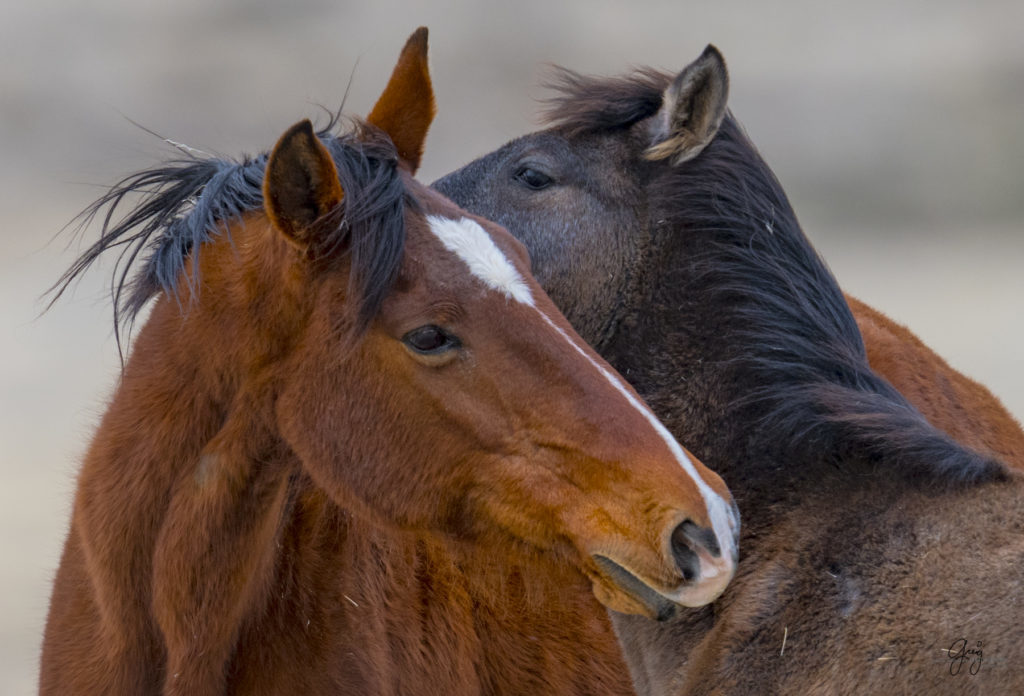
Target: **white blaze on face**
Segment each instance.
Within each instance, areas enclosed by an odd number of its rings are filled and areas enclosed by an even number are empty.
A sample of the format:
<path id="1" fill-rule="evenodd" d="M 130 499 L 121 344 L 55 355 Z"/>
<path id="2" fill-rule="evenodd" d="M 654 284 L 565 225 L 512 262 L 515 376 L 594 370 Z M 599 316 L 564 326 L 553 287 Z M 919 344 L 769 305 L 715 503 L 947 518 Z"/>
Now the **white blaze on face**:
<path id="1" fill-rule="evenodd" d="M 458 220 L 436 216 L 427 216 L 428 223 L 432 231 L 448 250 L 454 253 L 467 264 L 471 273 L 490 287 L 525 305 L 534 306 L 532 295 L 529 287 L 513 265 L 495 244 L 487 232 L 475 221 L 465 218 Z"/>
<path id="2" fill-rule="evenodd" d="M 735 533 L 737 523 L 731 506 L 703 480 L 690 459 L 677 441 L 646 405 L 639 401 L 618 377 L 599 364 L 546 315 L 536 307 L 529 287 L 517 270 L 497 246 L 486 231 L 476 222 L 467 218 L 456 220 L 439 216 L 427 215 L 426 219 L 431 230 L 447 249 L 464 261 L 473 275 L 489 287 L 520 303 L 537 309 L 539 315 L 581 355 L 588 360 L 635 409 L 640 412 L 664 441 L 681 466 L 696 484 L 705 502 L 711 523 L 721 549 L 724 561 L 735 557 Z"/>

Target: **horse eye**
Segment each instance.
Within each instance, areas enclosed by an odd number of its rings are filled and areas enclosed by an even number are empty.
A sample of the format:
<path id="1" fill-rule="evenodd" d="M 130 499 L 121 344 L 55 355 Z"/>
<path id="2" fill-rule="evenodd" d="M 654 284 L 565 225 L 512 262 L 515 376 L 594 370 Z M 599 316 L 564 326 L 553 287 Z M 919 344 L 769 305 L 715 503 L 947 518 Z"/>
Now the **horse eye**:
<path id="1" fill-rule="evenodd" d="M 524 166 L 517 170 L 514 176 L 515 180 L 534 190 L 539 190 L 549 187 L 553 182 L 553 178 L 541 171 L 532 167 Z"/>
<path id="2" fill-rule="evenodd" d="M 426 325 L 409 331 L 402 339 L 407 346 L 418 353 L 430 355 L 436 354 L 459 347 L 460 343 L 458 338 L 448 333 L 436 325 Z"/>

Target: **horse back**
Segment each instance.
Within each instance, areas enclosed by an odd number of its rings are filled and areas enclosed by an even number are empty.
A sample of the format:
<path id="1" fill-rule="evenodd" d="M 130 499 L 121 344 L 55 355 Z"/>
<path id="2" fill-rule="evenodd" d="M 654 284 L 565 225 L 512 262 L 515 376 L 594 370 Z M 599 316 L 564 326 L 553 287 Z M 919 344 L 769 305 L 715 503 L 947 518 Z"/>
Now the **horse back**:
<path id="1" fill-rule="evenodd" d="M 908 329 L 854 297 L 845 295 L 862 334 L 870 366 L 901 392 L 932 424 L 962 444 L 983 453 L 992 455 L 1013 467 L 1024 470 L 1024 430 L 999 400 L 985 387 L 955 370 Z"/>

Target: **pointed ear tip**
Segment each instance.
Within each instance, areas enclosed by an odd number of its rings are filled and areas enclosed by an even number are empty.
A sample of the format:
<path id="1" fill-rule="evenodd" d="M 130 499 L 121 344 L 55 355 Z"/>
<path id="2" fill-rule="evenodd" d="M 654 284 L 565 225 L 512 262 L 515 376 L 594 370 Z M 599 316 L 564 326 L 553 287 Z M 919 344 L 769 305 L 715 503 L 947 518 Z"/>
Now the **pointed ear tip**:
<path id="1" fill-rule="evenodd" d="M 724 65 L 725 61 L 724 57 L 720 50 L 713 44 L 707 44 L 700 57 L 700 59 L 706 59 L 710 58 Z"/>
<path id="2" fill-rule="evenodd" d="M 268 156 L 266 166 L 266 171 L 276 173 L 287 169 L 297 158 L 311 162 L 318 161 L 325 161 L 330 167 L 334 166 L 333 160 L 324 144 L 320 139 L 310 119 L 306 118 L 295 123 L 282 134 Z"/>
<path id="3" fill-rule="evenodd" d="M 410 36 L 406 45 L 407 49 L 416 48 L 424 57 L 427 53 L 428 47 L 428 39 L 429 31 L 426 26 L 419 26 Z"/>
<path id="4" fill-rule="evenodd" d="M 284 132 L 278 142 L 284 142 L 298 135 L 313 135 L 315 138 L 315 132 L 312 123 L 307 117 L 295 123 Z"/>

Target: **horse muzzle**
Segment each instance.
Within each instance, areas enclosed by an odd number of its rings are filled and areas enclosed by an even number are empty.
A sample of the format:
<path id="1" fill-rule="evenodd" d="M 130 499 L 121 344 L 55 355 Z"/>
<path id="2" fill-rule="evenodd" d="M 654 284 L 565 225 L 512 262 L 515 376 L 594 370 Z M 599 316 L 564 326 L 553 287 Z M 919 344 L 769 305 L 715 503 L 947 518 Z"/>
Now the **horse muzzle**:
<path id="1" fill-rule="evenodd" d="M 711 603 L 723 592 L 735 574 L 737 562 L 736 544 L 731 542 L 725 550 L 713 530 L 699 525 L 690 520 L 686 520 L 670 529 L 667 540 L 667 563 L 657 563 L 658 568 L 650 574 L 639 570 L 644 564 L 625 559 L 624 554 L 596 552 L 591 555 L 601 577 L 595 581 L 595 595 L 609 608 L 625 613 L 640 614 L 659 620 L 665 620 L 673 615 L 677 607 L 699 607 Z M 738 532 L 738 520 L 733 529 Z"/>

